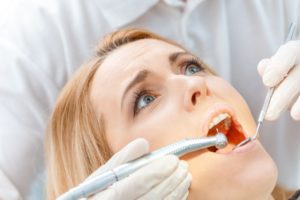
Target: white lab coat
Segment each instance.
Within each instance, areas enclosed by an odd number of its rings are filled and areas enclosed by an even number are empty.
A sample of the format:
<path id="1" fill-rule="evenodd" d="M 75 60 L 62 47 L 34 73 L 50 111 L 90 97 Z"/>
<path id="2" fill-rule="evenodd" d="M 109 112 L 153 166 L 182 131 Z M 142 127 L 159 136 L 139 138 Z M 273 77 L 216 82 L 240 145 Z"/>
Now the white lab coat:
<path id="1" fill-rule="evenodd" d="M 60 90 L 76 69 L 91 56 L 95 46 L 104 34 L 123 27 L 140 27 L 145 28 L 172 39 L 182 44 L 209 64 L 214 67 L 217 72 L 226 79 L 242 94 L 249 104 L 254 116 L 258 116 L 266 91 L 256 69 L 257 63 L 263 58 L 272 56 L 283 42 L 290 21 L 300 23 L 300 0 L 246 0 L 242 1 L 230 0 L 190 0 L 185 4 L 179 1 L 168 0 L 172 5 L 163 1 L 153 0 L 142 1 L 138 0 L 42 0 L 1 0 L 0 5 L 0 171 L 0 199 L 16 199 L 28 197 L 31 185 L 38 171 L 43 171 L 43 142 L 45 127 L 56 98 Z M 300 157 L 297 152 L 300 152 L 300 123 L 292 120 L 287 112 L 275 122 L 265 124 L 261 135 L 261 139 L 267 150 L 275 160 L 279 168 L 279 183 L 290 188 L 300 188 Z M 297 31 L 297 36 L 299 40 L 299 25 Z M 7 191 L 14 191 L 7 196 Z"/>

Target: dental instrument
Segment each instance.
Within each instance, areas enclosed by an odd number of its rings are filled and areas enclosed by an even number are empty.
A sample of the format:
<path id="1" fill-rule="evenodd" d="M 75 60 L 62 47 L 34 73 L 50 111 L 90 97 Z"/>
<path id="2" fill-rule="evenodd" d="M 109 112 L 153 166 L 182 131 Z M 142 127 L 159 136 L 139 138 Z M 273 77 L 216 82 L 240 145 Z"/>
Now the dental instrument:
<path id="1" fill-rule="evenodd" d="M 126 177 L 155 159 L 163 156 L 172 154 L 180 157 L 189 153 L 202 149 L 215 146 L 218 150 L 226 147 L 228 143 L 226 136 L 222 133 L 219 133 L 214 136 L 199 138 L 193 138 L 185 139 L 161 148 L 134 160 L 121 165 L 111 170 L 93 178 L 71 189 L 58 198 L 57 200 L 72 200 L 87 197 L 92 195 L 103 190 L 114 183 Z"/>
<path id="2" fill-rule="evenodd" d="M 267 111 L 272 97 L 275 90 L 276 86 L 273 87 L 268 89 L 268 91 L 264 102 L 260 113 L 258 119 L 258 124 L 257 126 L 255 135 L 252 136 L 247 138 L 237 145 L 234 149 L 235 149 L 244 145 L 251 141 L 252 141 L 258 138 L 262 124 L 263 124 L 265 116 Z M 296 26 L 295 23 L 292 22 L 289 27 L 288 33 L 287 37 L 285 41 L 286 42 L 290 41 L 293 37 Z"/>

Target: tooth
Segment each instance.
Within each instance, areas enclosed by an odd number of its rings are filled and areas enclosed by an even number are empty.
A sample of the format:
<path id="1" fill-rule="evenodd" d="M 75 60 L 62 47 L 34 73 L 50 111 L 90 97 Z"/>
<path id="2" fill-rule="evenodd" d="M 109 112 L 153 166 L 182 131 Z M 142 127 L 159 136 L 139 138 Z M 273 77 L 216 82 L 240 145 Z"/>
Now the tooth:
<path id="1" fill-rule="evenodd" d="M 218 115 L 219 116 L 214 117 L 210 123 L 209 128 L 210 129 L 219 123 L 223 120 L 227 118 L 230 118 L 230 115 L 226 113 L 222 113 Z M 227 123 L 225 126 L 229 125 L 231 125 Z"/>
<path id="2" fill-rule="evenodd" d="M 219 117 L 215 117 L 212 122 L 213 122 L 214 125 L 217 125 L 219 123 L 221 118 Z"/>
<path id="3" fill-rule="evenodd" d="M 227 117 L 225 121 L 224 119 L 224 124 L 223 125 L 225 130 L 229 130 L 229 129 L 231 125 L 231 120 L 228 118 Z"/>

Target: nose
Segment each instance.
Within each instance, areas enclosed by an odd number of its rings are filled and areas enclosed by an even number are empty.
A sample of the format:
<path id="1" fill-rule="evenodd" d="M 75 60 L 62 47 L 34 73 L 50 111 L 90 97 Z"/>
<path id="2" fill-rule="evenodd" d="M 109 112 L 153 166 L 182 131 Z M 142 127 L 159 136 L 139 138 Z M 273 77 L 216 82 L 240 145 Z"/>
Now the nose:
<path id="1" fill-rule="evenodd" d="M 210 94 L 210 92 L 208 88 L 204 79 L 204 78 L 198 76 L 195 76 L 191 77 L 187 77 L 186 84 L 186 90 L 184 94 L 184 108 L 189 112 L 193 111 L 199 103 L 205 99 L 205 97 L 209 96 Z"/>

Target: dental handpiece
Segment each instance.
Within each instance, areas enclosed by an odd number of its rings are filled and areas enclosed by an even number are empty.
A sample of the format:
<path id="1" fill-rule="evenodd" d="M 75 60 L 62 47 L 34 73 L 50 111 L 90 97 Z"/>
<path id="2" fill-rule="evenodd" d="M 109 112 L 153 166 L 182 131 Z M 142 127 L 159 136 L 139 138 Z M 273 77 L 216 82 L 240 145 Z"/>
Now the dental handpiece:
<path id="1" fill-rule="evenodd" d="M 172 154 L 180 157 L 189 153 L 202 149 L 215 146 L 218 150 L 226 147 L 228 143 L 226 136 L 222 133 L 218 133 L 217 135 L 209 137 L 185 139 L 161 148 L 131 161 L 121 165 L 111 170 L 89 180 L 71 189 L 58 198 L 57 200 L 73 200 L 90 196 L 94 194 L 103 190 L 114 183 L 128 176 L 152 161 L 158 158 L 163 156 Z"/>

